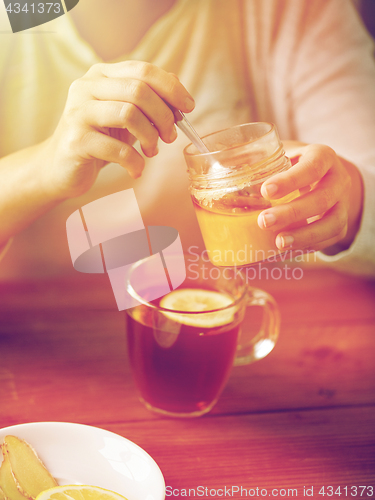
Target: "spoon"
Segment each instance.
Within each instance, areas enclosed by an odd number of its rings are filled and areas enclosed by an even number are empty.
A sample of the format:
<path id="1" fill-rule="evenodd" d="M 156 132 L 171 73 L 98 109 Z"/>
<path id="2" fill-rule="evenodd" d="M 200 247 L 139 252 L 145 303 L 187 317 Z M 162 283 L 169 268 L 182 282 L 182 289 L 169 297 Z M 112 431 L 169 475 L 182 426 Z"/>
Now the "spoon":
<path id="1" fill-rule="evenodd" d="M 221 170 L 223 168 L 221 164 L 213 158 L 210 151 L 204 143 L 194 128 L 188 120 L 182 111 L 181 111 L 167 103 L 174 115 L 175 123 L 180 130 L 188 137 L 201 154 L 205 154 L 209 153 L 207 159 L 213 170 L 213 172 Z"/>
<path id="2" fill-rule="evenodd" d="M 207 147 L 202 140 L 194 128 L 188 120 L 182 111 L 179 110 L 170 105 L 168 105 L 174 114 L 175 122 L 178 127 L 191 141 L 196 147 L 200 153 L 211 153 Z"/>

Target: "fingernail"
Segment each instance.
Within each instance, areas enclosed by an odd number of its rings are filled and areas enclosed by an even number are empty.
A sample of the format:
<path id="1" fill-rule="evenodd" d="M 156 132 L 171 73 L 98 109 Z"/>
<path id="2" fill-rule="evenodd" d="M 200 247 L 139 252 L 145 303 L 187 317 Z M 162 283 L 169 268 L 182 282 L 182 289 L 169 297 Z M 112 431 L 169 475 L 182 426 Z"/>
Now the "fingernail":
<path id="1" fill-rule="evenodd" d="M 267 213 L 262 215 L 262 219 L 263 225 L 266 229 L 267 228 L 271 226 L 276 222 L 276 218 L 274 214 L 271 213 Z"/>
<path id="2" fill-rule="evenodd" d="M 144 154 L 149 158 L 151 158 L 157 155 L 159 151 L 158 147 L 157 146 L 153 149 L 144 150 Z"/>
<path id="3" fill-rule="evenodd" d="M 276 245 L 279 249 L 283 249 L 289 247 L 291 247 L 294 241 L 294 237 L 290 235 L 284 235 L 282 236 L 278 235 L 276 239 Z"/>
<path id="4" fill-rule="evenodd" d="M 275 184 L 271 184 L 273 183 L 266 185 L 264 188 L 266 192 L 266 194 L 268 198 L 272 198 L 272 197 L 278 190 L 278 186 Z"/>
<path id="5" fill-rule="evenodd" d="M 169 138 L 172 143 L 175 139 L 176 139 L 178 134 L 177 135 L 177 131 L 174 125 L 173 128 Z"/>
<path id="6" fill-rule="evenodd" d="M 188 111 L 192 111 L 195 107 L 195 101 L 191 98 L 187 97 L 185 100 L 185 106 L 187 110 Z"/>

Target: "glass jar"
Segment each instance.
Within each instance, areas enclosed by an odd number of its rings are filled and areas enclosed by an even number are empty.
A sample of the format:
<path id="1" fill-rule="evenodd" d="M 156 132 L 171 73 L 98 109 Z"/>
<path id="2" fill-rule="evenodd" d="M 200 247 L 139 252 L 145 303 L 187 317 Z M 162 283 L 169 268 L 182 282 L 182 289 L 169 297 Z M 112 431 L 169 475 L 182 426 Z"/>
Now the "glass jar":
<path id="1" fill-rule="evenodd" d="M 208 135 L 202 139 L 211 153 L 200 153 L 192 143 L 184 149 L 184 155 L 188 168 L 191 195 L 207 252 L 211 262 L 217 266 L 245 266 L 279 257 L 284 251 L 280 251 L 275 245 L 276 233 L 268 230 L 262 230 L 258 225 L 257 218 L 262 211 L 275 205 L 286 203 L 300 195 L 296 191 L 282 198 L 269 201 L 262 197 L 260 190 L 262 183 L 273 175 L 289 169 L 292 163 L 286 156 L 274 124 L 261 122 L 240 125 Z"/>

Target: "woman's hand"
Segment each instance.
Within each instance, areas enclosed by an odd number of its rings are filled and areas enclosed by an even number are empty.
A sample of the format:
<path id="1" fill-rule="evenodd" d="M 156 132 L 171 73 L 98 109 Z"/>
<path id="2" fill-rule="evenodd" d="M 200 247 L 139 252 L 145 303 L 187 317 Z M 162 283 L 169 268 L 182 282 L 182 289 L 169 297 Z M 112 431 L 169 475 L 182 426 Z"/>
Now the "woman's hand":
<path id="1" fill-rule="evenodd" d="M 172 112 L 164 101 L 185 112 L 191 111 L 194 107 L 194 100 L 175 76 L 148 63 L 132 61 L 113 64 L 96 64 L 81 78 L 72 83 L 64 112 L 53 136 L 45 142 L 43 152 L 45 168 L 44 177 L 47 189 L 52 191 L 56 197 L 61 199 L 77 196 L 87 191 L 93 184 L 100 169 L 109 162 L 115 162 L 126 168 L 133 178 L 139 177 L 144 167 L 144 159 L 132 146 L 138 138 L 143 152 L 148 158 L 157 154 L 157 145 L 159 137 L 166 143 L 172 143 L 177 136 Z"/>
<path id="2" fill-rule="evenodd" d="M 296 190 L 300 190 L 301 196 L 288 203 L 277 205 L 260 213 L 258 223 L 262 229 L 276 232 L 276 245 L 281 250 L 293 249 L 314 250 L 321 250 L 332 246 L 326 253 L 333 253 L 349 247 L 358 231 L 362 212 L 363 189 L 361 176 L 356 167 L 347 161 L 339 158 L 330 147 L 319 145 L 309 145 L 304 148 L 298 162 L 289 170 L 274 176 L 263 183 L 261 190 L 262 195 L 268 199 L 278 199 Z"/>

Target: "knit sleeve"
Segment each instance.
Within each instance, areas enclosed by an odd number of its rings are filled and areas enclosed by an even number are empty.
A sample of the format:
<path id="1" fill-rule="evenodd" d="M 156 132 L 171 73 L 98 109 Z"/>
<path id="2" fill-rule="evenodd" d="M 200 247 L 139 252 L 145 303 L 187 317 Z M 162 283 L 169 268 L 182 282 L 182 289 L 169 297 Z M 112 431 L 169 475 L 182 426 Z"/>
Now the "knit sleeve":
<path id="1" fill-rule="evenodd" d="M 362 175 L 364 186 L 364 209 L 360 229 L 350 249 L 332 256 L 319 252 L 319 259 L 338 269 L 361 275 L 375 276 L 375 73 L 374 44 L 350 0 L 267 0 L 262 5 L 263 11 L 266 4 L 272 7 L 262 21 L 263 33 L 258 32 L 260 43 L 263 47 L 263 61 L 261 69 L 267 74 L 263 87 L 267 90 L 270 103 L 267 118 L 277 124 L 282 139 L 293 139 L 308 143 L 327 144 L 340 156 L 355 164 Z"/>

